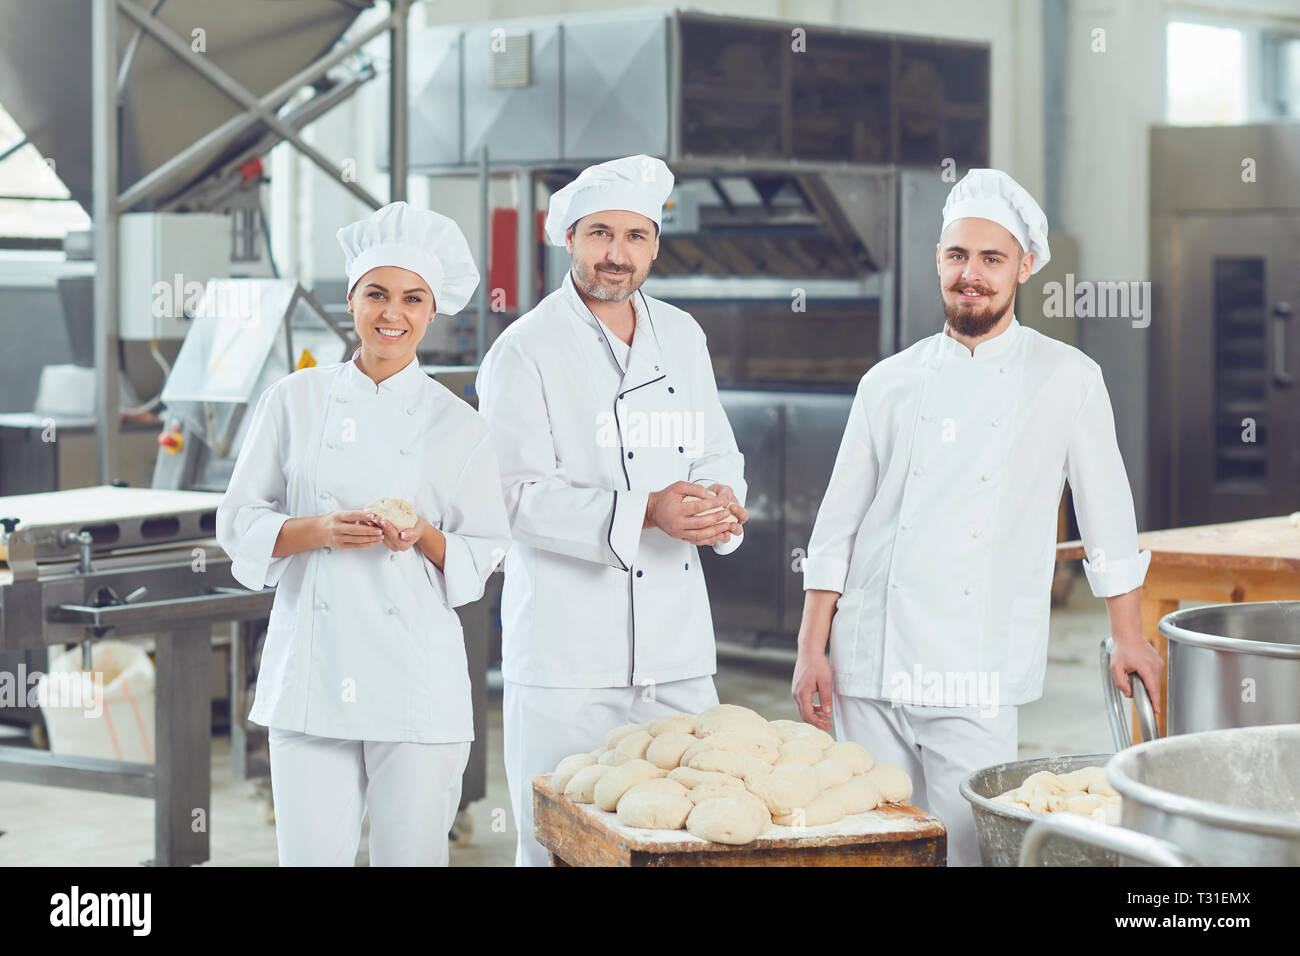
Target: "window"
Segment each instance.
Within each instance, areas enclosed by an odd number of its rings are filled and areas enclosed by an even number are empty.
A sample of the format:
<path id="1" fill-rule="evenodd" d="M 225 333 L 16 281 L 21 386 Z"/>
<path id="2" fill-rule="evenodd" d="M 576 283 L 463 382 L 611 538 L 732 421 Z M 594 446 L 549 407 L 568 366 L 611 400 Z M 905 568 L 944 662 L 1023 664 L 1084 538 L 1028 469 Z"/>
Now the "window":
<path id="1" fill-rule="evenodd" d="M 1220 125 L 1247 123 L 1247 76 L 1244 35 L 1240 29 L 1185 22 L 1170 22 L 1167 29 L 1167 96 L 1166 119 L 1168 123 L 1178 125 Z"/>
<path id="2" fill-rule="evenodd" d="M 0 105 L 0 186 L 0 248 L 61 249 L 64 237 L 69 230 L 90 228 L 89 217 L 77 202 L 70 200 L 68 191 L 59 179 L 53 166 L 45 160 L 34 146 L 24 144 L 24 133 Z"/>

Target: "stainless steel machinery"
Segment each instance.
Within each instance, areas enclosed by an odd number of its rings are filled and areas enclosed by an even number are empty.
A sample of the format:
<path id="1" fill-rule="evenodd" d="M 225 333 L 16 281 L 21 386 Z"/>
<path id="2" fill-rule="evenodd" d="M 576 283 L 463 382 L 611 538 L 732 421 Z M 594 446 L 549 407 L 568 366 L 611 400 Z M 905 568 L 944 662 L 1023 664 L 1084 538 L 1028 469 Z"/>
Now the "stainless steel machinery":
<path id="1" fill-rule="evenodd" d="M 1149 491 L 1152 527 L 1196 525 L 1286 514 L 1300 508 L 1300 333 L 1293 316 L 1300 303 L 1300 122 L 1208 128 L 1154 127 L 1150 138 L 1151 266 L 1155 304 L 1151 327 Z"/>
<path id="2" fill-rule="evenodd" d="M 0 779 L 145 797 L 155 802 L 155 866 L 188 865 L 208 860 L 210 811 L 211 640 L 213 623 L 237 621 L 244 632 L 269 615 L 273 591 L 249 592 L 238 585 L 230 572 L 230 561 L 212 537 L 220 494 L 103 487 L 0 498 L 0 544 L 7 567 L 0 570 L 0 652 L 43 650 L 51 645 L 84 644 L 109 636 L 155 635 L 157 680 L 155 760 L 152 764 L 60 755 L 24 747 L 0 746 Z"/>

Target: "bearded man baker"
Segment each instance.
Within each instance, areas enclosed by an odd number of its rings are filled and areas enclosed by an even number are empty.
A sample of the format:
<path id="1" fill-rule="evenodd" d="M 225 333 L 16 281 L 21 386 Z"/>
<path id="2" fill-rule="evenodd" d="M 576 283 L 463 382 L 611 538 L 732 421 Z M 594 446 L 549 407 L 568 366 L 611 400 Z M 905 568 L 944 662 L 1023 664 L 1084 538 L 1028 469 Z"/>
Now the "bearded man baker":
<path id="1" fill-rule="evenodd" d="M 1127 673 L 1137 671 L 1155 695 L 1161 659 L 1141 633 L 1138 596 L 1151 553 L 1139 552 L 1132 496 L 1115 436 L 1112 408 L 1099 366 L 1079 350 L 1021 326 L 1014 315 L 1016 289 L 1049 260 L 1046 217 L 1028 192 L 1002 171 L 976 168 L 953 187 L 945 204 L 936 262 L 946 321 L 945 329 L 874 365 L 860 382 L 804 564 L 805 602 L 792 690 L 803 719 L 840 736 L 868 747 L 879 761 L 897 764 L 914 779 L 914 802 L 945 822 L 950 866 L 979 864 L 972 814 L 958 790 L 963 777 L 980 768 L 1017 759 L 1017 707 L 1042 696 L 1058 506 L 1067 479 L 1087 554 L 1083 568 L 1094 595 L 1105 598 L 1114 645 L 1112 678 L 1130 696 Z"/>
<path id="2" fill-rule="evenodd" d="M 552 770 L 561 757 L 597 747 L 609 729 L 678 712 L 695 713 L 716 704 L 714 632 L 697 548 L 707 546 L 724 555 L 740 546 L 746 519 L 743 459 L 719 400 L 704 332 L 689 314 L 639 291 L 658 252 L 662 210 L 674 176 L 660 159 L 635 155 L 590 167 L 552 196 L 546 222 L 547 239 L 570 252 L 573 262 L 560 287 L 504 331 L 485 356 L 477 380 L 480 407 L 495 440 L 514 538 L 506 559 L 502 602 L 505 766 L 518 833 L 517 865 L 545 865 L 549 858 L 532 833 L 532 777 Z"/>

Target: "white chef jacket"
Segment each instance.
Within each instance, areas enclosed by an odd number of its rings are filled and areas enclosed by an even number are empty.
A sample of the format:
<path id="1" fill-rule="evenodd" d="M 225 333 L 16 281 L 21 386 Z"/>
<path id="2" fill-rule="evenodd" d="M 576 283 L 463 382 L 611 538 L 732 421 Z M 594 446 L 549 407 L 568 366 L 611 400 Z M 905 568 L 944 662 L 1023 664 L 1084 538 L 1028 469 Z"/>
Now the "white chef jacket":
<path id="1" fill-rule="evenodd" d="M 830 655 L 837 694 L 943 706 L 1021 704 L 1042 696 L 1059 501 L 1068 478 L 1087 555 L 1083 568 L 1094 595 L 1124 594 L 1142 584 L 1151 553 L 1139 552 L 1132 496 L 1116 441 L 1112 409 L 1099 366 L 1079 350 L 1023 327 L 1014 318 L 1005 332 L 976 346 L 974 353 L 943 331 L 875 364 L 859 383 L 832 475 L 812 533 L 804 569 L 804 588 L 841 592 L 831 627 Z"/>
<path id="2" fill-rule="evenodd" d="M 453 608 L 480 598 L 489 575 L 506 551 L 510 538 L 495 455 L 486 426 L 476 411 L 427 376 L 416 360 L 377 386 L 353 361 L 296 371 L 268 388 L 257 403 L 217 519 L 217 539 L 231 557 L 233 577 L 250 589 L 277 586 L 250 719 L 260 724 L 329 738 L 440 743 L 473 741 L 472 703 L 461 625 Z M 382 544 L 356 549 L 319 549 L 274 559 L 271 554 L 282 524 L 288 519 L 363 508 L 378 497 L 400 497 L 446 536 L 446 557 L 442 571 L 416 547 L 394 553 Z"/>
<path id="3" fill-rule="evenodd" d="M 599 321 L 579 296 L 570 272 L 557 290 L 503 332 L 484 358 L 477 380 L 480 409 L 490 425 L 497 450 L 514 540 L 506 560 L 502 598 L 503 678 L 524 685 L 583 688 L 646 685 L 709 675 L 717 671 L 713 627 L 697 546 L 643 525 L 648 495 L 679 480 L 731 486 L 742 506 L 746 495 L 742 457 L 720 402 L 703 331 L 688 313 L 638 291 L 631 298 L 636 318 L 630 349 Z M 735 536 L 712 547 L 724 555 L 739 547 L 744 535 Z"/>

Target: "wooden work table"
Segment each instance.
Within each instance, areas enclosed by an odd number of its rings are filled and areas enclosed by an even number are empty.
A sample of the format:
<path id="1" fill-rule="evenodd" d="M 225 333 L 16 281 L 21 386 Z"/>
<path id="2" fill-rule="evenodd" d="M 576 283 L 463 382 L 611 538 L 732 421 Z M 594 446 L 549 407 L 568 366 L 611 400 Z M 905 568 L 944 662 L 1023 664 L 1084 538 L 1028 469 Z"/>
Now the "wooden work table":
<path id="1" fill-rule="evenodd" d="M 555 866 L 943 866 L 946 862 L 946 829 L 936 818 L 909 804 L 885 805 L 875 811 L 849 816 L 837 823 L 801 829 L 776 825 L 749 845 L 735 846 L 709 842 L 683 831 L 639 830 L 619 825 L 616 815 L 590 805 L 576 804 L 549 788 L 549 773 L 534 777 L 534 834 L 549 851 Z"/>
<path id="2" fill-rule="evenodd" d="M 1166 733 L 1167 670 L 1168 644 L 1157 628 L 1161 618 L 1179 609 L 1180 601 L 1222 603 L 1300 600 L 1300 530 L 1285 516 L 1148 532 L 1138 535 L 1139 549 L 1151 550 L 1152 558 L 1140 595 L 1143 635 L 1156 647 L 1167 666 L 1161 677 L 1162 712 L 1157 716 L 1161 736 Z M 1086 557 L 1081 541 L 1068 541 L 1057 545 L 1057 562 L 1072 561 Z M 1137 742 L 1137 720 L 1131 720 Z"/>

